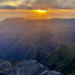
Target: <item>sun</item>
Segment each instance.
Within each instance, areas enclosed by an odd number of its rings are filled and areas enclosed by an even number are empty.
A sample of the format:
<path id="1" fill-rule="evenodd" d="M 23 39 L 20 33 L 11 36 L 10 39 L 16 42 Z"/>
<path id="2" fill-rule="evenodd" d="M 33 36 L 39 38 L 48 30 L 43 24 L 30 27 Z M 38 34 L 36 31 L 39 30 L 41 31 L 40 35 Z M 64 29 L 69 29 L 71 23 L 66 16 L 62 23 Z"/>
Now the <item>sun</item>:
<path id="1" fill-rule="evenodd" d="M 47 10 L 33 10 L 40 13 L 44 13 L 48 11 Z"/>
<path id="2" fill-rule="evenodd" d="M 46 10 L 36 10 L 41 13 L 47 12 L 46 11 Z"/>

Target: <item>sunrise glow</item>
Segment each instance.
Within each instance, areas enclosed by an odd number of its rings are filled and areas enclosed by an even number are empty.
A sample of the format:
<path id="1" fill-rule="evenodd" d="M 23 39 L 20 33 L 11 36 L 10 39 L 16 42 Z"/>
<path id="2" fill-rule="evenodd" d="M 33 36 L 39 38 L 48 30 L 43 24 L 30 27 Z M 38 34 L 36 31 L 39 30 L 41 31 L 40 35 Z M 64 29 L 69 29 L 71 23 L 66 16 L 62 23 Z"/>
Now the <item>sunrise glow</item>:
<path id="1" fill-rule="evenodd" d="M 47 10 L 33 10 L 40 13 L 44 13 L 48 11 Z"/>

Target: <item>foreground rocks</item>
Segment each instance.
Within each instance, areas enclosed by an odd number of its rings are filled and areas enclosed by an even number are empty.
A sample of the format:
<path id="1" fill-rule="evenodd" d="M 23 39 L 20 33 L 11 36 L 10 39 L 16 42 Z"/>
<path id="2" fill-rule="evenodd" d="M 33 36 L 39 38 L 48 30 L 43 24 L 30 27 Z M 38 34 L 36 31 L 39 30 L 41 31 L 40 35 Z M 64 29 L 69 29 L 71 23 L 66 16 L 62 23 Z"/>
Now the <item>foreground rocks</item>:
<path id="1" fill-rule="evenodd" d="M 7 61 L 4 61 L 0 60 L 0 75 L 4 75 L 8 74 L 8 73 L 10 69 L 11 67 L 12 69 L 12 64 Z"/>
<path id="2" fill-rule="evenodd" d="M 45 71 L 41 74 L 39 75 L 63 75 L 59 72 L 53 71 L 46 70 L 48 71 Z"/>
<path id="3" fill-rule="evenodd" d="M 24 61 L 19 63 L 15 66 L 12 67 L 11 63 L 10 63 L 6 61 L 2 61 L 0 64 L 0 75 L 63 75 L 59 72 L 53 71 L 49 71 L 46 67 L 39 63 L 38 63 L 34 60 L 27 60 L 29 61 Z"/>
<path id="4" fill-rule="evenodd" d="M 48 69 L 44 66 L 40 64 L 35 61 L 25 61 L 23 62 L 22 62 L 13 67 L 10 71 L 10 74 L 8 75 L 38 75 L 44 71 Z"/>
<path id="5" fill-rule="evenodd" d="M 60 73 L 55 71 L 51 71 L 51 72 L 44 66 L 42 64 L 35 62 L 37 61 L 31 60 L 29 61 L 25 61 L 18 64 L 12 68 L 10 69 L 9 74 L 10 75 L 63 75 Z"/>

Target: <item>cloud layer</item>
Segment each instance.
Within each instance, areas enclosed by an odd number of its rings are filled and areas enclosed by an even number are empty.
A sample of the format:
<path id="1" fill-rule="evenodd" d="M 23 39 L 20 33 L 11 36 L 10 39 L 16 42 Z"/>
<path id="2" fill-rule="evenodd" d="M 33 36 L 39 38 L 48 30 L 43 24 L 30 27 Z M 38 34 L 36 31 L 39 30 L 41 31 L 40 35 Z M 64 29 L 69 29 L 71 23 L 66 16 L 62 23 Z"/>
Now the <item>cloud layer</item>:
<path id="1" fill-rule="evenodd" d="M 0 0 L 0 3 L 6 3 L 6 5 L 2 5 L 1 4 L 0 9 L 30 9 L 28 10 L 35 9 L 50 9 L 48 8 L 57 9 L 75 9 L 75 0 L 10 0 L 10 2 L 14 2 L 14 5 L 9 5 L 8 2 L 9 4 L 9 0 Z M 20 3 L 15 6 L 15 5 L 17 2 L 21 2 Z"/>

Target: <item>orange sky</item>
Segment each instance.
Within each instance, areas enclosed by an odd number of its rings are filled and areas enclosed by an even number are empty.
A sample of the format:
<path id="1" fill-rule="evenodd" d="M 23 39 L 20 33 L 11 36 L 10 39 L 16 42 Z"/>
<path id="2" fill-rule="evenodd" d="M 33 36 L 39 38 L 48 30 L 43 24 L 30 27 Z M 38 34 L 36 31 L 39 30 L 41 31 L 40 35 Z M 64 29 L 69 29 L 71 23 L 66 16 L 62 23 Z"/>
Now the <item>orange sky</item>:
<path id="1" fill-rule="evenodd" d="M 40 10 L 41 11 L 35 10 L 19 10 L 21 9 L 13 10 L 6 10 L 0 9 L 0 20 L 2 20 L 6 18 L 20 17 L 22 17 L 32 19 L 44 19 L 57 18 L 75 18 L 75 9 L 57 9 L 43 10 L 42 11 Z M 45 12 L 42 12 L 43 11 Z"/>

